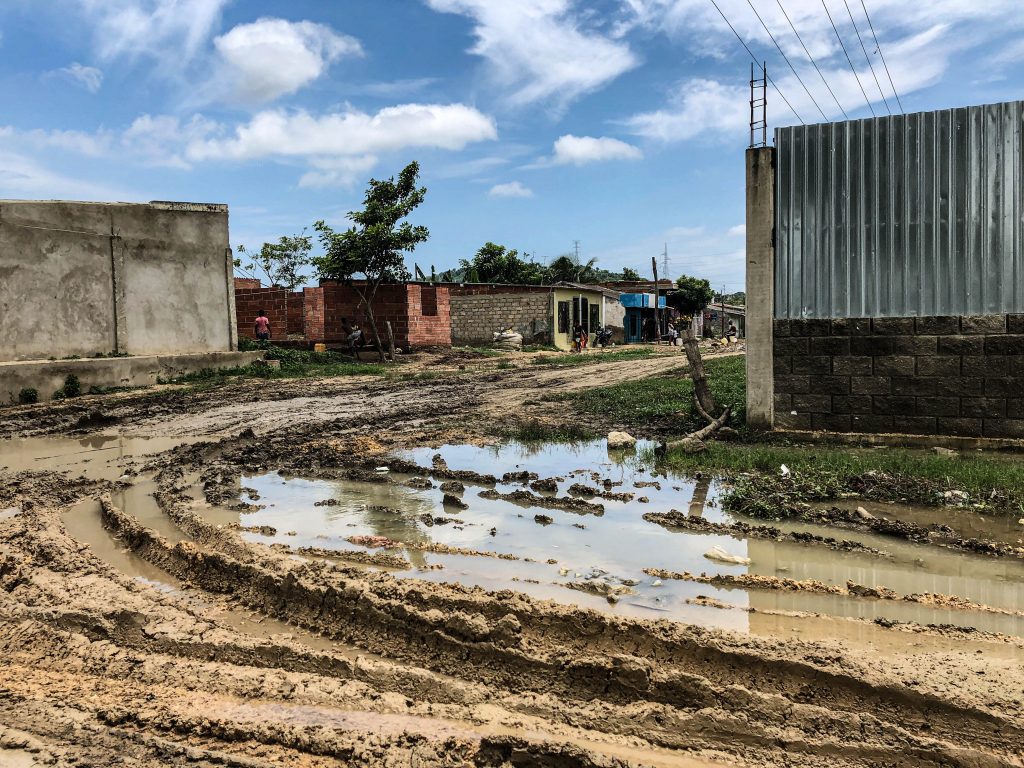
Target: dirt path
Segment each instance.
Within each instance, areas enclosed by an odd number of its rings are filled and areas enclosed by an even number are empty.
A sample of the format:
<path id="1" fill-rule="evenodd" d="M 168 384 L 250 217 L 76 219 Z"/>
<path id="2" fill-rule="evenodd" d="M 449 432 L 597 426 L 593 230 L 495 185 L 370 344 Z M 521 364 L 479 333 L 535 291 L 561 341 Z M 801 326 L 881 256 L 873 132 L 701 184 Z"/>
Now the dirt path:
<path id="1" fill-rule="evenodd" d="M 2 428 L 6 434 L 108 431 L 191 440 L 148 459 L 126 454 L 108 470 L 80 480 L 42 468 L 0 476 L 0 765 L 393 766 L 666 766 L 1021 766 L 1020 744 L 1024 742 L 1024 682 L 1016 638 L 967 637 L 943 628 L 870 628 L 889 635 L 885 655 L 837 642 L 745 635 L 670 622 L 627 618 L 538 599 L 510 590 L 495 591 L 390 575 L 389 569 L 302 554 L 285 546 L 252 543 L 239 528 L 207 518 L 204 504 L 237 503 L 242 470 L 371 479 L 387 448 L 428 443 L 440 435 L 482 439 L 488 425 L 510 413 L 554 418 L 542 395 L 665 373 L 682 365 L 680 354 L 562 369 L 533 366 L 501 371 L 488 362 L 428 378 L 249 382 L 204 392 L 122 395 L 11 411 Z M 72 503 L 91 498 L 115 544 L 105 554 L 75 538 L 64 521 Z M 112 493 L 141 476 L 156 489 L 156 507 L 144 516 L 114 502 Z M 141 581 L 126 570 L 133 562 L 152 576 Z"/>

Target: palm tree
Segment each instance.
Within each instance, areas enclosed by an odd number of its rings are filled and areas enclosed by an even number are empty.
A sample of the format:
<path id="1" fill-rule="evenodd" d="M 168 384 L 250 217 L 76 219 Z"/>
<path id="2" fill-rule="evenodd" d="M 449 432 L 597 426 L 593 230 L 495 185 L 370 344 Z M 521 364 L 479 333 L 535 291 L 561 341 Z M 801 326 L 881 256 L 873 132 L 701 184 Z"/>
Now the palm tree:
<path id="1" fill-rule="evenodd" d="M 548 266 L 548 271 L 552 282 L 585 282 L 593 278 L 594 270 L 597 260 L 593 258 L 581 264 L 573 254 L 564 254 L 555 258 Z"/>

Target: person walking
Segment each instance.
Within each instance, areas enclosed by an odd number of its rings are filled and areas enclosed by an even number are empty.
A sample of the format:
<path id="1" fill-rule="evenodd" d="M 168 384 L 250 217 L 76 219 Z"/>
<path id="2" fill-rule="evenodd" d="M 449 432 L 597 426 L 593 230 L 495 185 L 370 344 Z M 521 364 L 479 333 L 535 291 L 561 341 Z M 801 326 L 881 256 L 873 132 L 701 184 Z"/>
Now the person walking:
<path id="1" fill-rule="evenodd" d="M 254 323 L 254 331 L 257 339 L 261 341 L 268 341 L 271 336 L 271 324 L 264 309 L 260 309 Z"/>

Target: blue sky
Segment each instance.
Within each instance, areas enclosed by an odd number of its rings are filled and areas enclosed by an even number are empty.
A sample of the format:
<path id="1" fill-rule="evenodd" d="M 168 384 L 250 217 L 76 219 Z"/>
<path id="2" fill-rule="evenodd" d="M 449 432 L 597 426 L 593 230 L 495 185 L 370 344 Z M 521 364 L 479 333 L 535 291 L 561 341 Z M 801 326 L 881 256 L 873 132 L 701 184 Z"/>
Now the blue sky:
<path id="1" fill-rule="evenodd" d="M 710 0 L 335 0 L 331 2 L 232 0 L 5 0 L 0 8 L 0 197 L 144 201 L 155 199 L 229 203 L 232 245 L 255 246 L 323 218 L 342 227 L 344 212 L 358 206 L 367 178 L 392 175 L 410 160 L 419 159 L 429 193 L 415 220 L 430 227 L 433 236 L 411 259 L 427 270 L 449 268 L 490 240 L 533 253 L 542 261 L 570 251 L 574 240 L 604 268 L 649 270 L 650 259 L 668 245 L 671 275 L 698 274 L 731 291 L 743 286 L 743 151 L 747 143 L 749 59 Z M 864 14 L 866 6 L 905 112 L 1022 98 L 1024 23 L 1019 0 L 905 2 L 899 0 L 826 0 L 857 73 L 853 72 L 819 0 L 754 0 L 754 5 L 811 93 L 803 91 L 746 0 L 718 0 L 718 5 L 759 57 L 804 122 L 862 116 L 898 109 Z M 798 122 L 776 93 L 769 92 L 771 126 Z"/>

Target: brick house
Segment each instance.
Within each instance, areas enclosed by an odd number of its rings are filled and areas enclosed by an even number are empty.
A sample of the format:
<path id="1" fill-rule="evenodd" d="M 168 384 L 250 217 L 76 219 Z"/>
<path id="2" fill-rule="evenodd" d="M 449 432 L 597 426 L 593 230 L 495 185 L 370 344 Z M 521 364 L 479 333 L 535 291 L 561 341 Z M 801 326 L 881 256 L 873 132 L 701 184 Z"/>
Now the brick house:
<path id="1" fill-rule="evenodd" d="M 359 322 L 367 333 L 368 340 L 372 342 L 373 336 L 355 287 L 325 280 L 318 286 L 295 291 L 281 288 L 254 287 L 249 279 L 235 278 L 236 318 L 239 335 L 254 339 L 253 322 L 259 309 L 265 310 L 271 322 L 271 338 L 275 341 L 290 341 L 307 345 L 318 343 L 339 346 L 343 340 L 342 321 Z M 447 287 L 412 283 L 382 285 L 378 288 L 374 303 L 374 313 L 381 340 L 387 340 L 386 323 L 390 321 L 397 346 L 405 350 L 436 346 L 451 346 L 450 296 Z"/>

